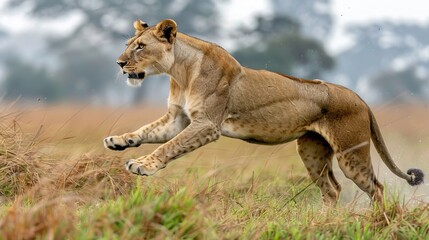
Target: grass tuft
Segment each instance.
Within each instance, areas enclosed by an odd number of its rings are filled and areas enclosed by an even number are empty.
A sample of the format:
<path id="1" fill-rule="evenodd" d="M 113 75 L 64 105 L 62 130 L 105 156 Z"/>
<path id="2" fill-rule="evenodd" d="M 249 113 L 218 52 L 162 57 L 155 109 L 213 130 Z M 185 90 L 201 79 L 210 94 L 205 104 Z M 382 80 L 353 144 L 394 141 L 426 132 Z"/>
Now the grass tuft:
<path id="1" fill-rule="evenodd" d="M 172 193 L 169 190 L 159 194 L 152 191 L 143 189 L 139 187 L 131 191 L 130 195 L 121 197 L 115 200 L 106 202 L 96 208 L 86 209 L 81 213 L 81 227 L 88 230 L 79 232 L 76 237 L 82 239 L 134 239 L 138 238 L 149 239 L 156 237 L 161 239 L 170 238 L 208 238 L 210 231 L 202 231 L 202 229 L 209 229 L 194 198 L 188 194 L 186 188 L 182 188 L 178 192 Z"/>
<path id="2" fill-rule="evenodd" d="M 0 175 L 2 176 L 0 179 L 0 195 L 4 197 L 12 197 L 15 195 L 24 193 L 26 188 L 33 186 L 38 183 L 40 178 L 39 174 L 42 163 L 42 161 L 35 161 L 38 157 L 36 152 L 32 151 L 31 144 L 25 139 L 25 135 L 19 131 L 19 127 L 15 121 L 11 126 L 6 126 L 0 122 Z"/>
<path id="3" fill-rule="evenodd" d="M 14 239 L 18 240 L 25 239 L 38 239 L 41 237 L 45 237 L 48 239 L 64 239 L 76 230 L 75 227 L 76 220 L 75 215 L 76 206 L 75 205 L 76 198 L 71 196 L 55 193 L 48 193 L 37 187 L 35 187 L 28 192 L 36 192 L 41 191 L 47 194 L 42 196 L 36 201 L 28 196 L 20 196 L 13 202 L 12 206 L 5 208 L 2 213 L 2 217 L 0 221 L 0 239 Z"/>

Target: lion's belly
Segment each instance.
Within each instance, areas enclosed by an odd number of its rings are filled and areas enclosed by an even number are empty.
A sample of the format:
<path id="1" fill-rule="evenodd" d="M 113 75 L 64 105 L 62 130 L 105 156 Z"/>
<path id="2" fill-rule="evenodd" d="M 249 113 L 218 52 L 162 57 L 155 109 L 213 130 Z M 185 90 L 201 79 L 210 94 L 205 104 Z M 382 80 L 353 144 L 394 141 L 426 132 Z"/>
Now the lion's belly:
<path id="1" fill-rule="evenodd" d="M 258 123 L 244 120 L 234 119 L 226 119 L 221 126 L 221 131 L 222 135 L 233 138 L 238 138 L 250 142 L 254 143 L 273 144 L 277 144 L 291 141 L 301 136 L 306 132 L 305 128 L 296 128 L 288 127 L 288 124 L 264 123 Z"/>

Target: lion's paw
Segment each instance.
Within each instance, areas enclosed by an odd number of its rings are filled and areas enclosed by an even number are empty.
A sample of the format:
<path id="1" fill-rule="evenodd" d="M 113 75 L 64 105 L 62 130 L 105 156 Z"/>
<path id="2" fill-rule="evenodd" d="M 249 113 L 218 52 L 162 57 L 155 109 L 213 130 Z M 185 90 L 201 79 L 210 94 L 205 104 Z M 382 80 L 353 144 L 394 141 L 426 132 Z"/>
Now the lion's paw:
<path id="1" fill-rule="evenodd" d="M 112 150 L 121 151 L 129 147 L 136 147 L 140 146 L 140 138 L 135 134 L 123 134 L 125 135 L 117 136 L 110 136 L 104 139 L 104 147 Z"/>
<path id="2" fill-rule="evenodd" d="M 150 156 L 145 156 L 138 159 L 132 159 L 128 160 L 125 164 L 125 168 L 130 172 L 137 175 L 145 176 L 149 176 L 154 174 L 159 170 L 163 168 L 165 168 L 166 165 L 161 161 L 152 156 L 148 155 Z"/>

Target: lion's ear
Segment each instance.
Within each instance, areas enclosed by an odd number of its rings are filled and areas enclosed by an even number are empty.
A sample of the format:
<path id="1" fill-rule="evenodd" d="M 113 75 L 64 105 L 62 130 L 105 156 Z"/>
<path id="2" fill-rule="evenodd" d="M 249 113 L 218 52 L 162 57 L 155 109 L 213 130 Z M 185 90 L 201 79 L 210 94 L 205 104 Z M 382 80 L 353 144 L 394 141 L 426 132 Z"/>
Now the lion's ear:
<path id="1" fill-rule="evenodd" d="M 169 19 L 159 22 L 156 26 L 156 32 L 158 36 L 162 39 L 166 39 L 168 42 L 172 44 L 173 43 L 176 36 L 177 30 L 177 25 L 175 21 L 170 19 Z"/>
<path id="2" fill-rule="evenodd" d="M 143 31 L 146 27 L 147 29 L 148 25 L 147 23 L 142 21 L 143 20 L 138 20 L 134 22 L 133 25 L 136 31 L 135 33 L 137 34 L 138 32 Z"/>

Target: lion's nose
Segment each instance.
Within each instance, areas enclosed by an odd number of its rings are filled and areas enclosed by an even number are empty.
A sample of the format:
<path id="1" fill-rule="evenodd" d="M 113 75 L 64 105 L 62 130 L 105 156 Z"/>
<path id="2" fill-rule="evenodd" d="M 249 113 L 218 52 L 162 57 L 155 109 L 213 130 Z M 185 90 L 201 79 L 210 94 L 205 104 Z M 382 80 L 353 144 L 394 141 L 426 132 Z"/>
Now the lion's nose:
<path id="1" fill-rule="evenodd" d="M 122 68 L 127 64 L 127 61 L 124 61 L 118 60 L 116 63 Z"/>

